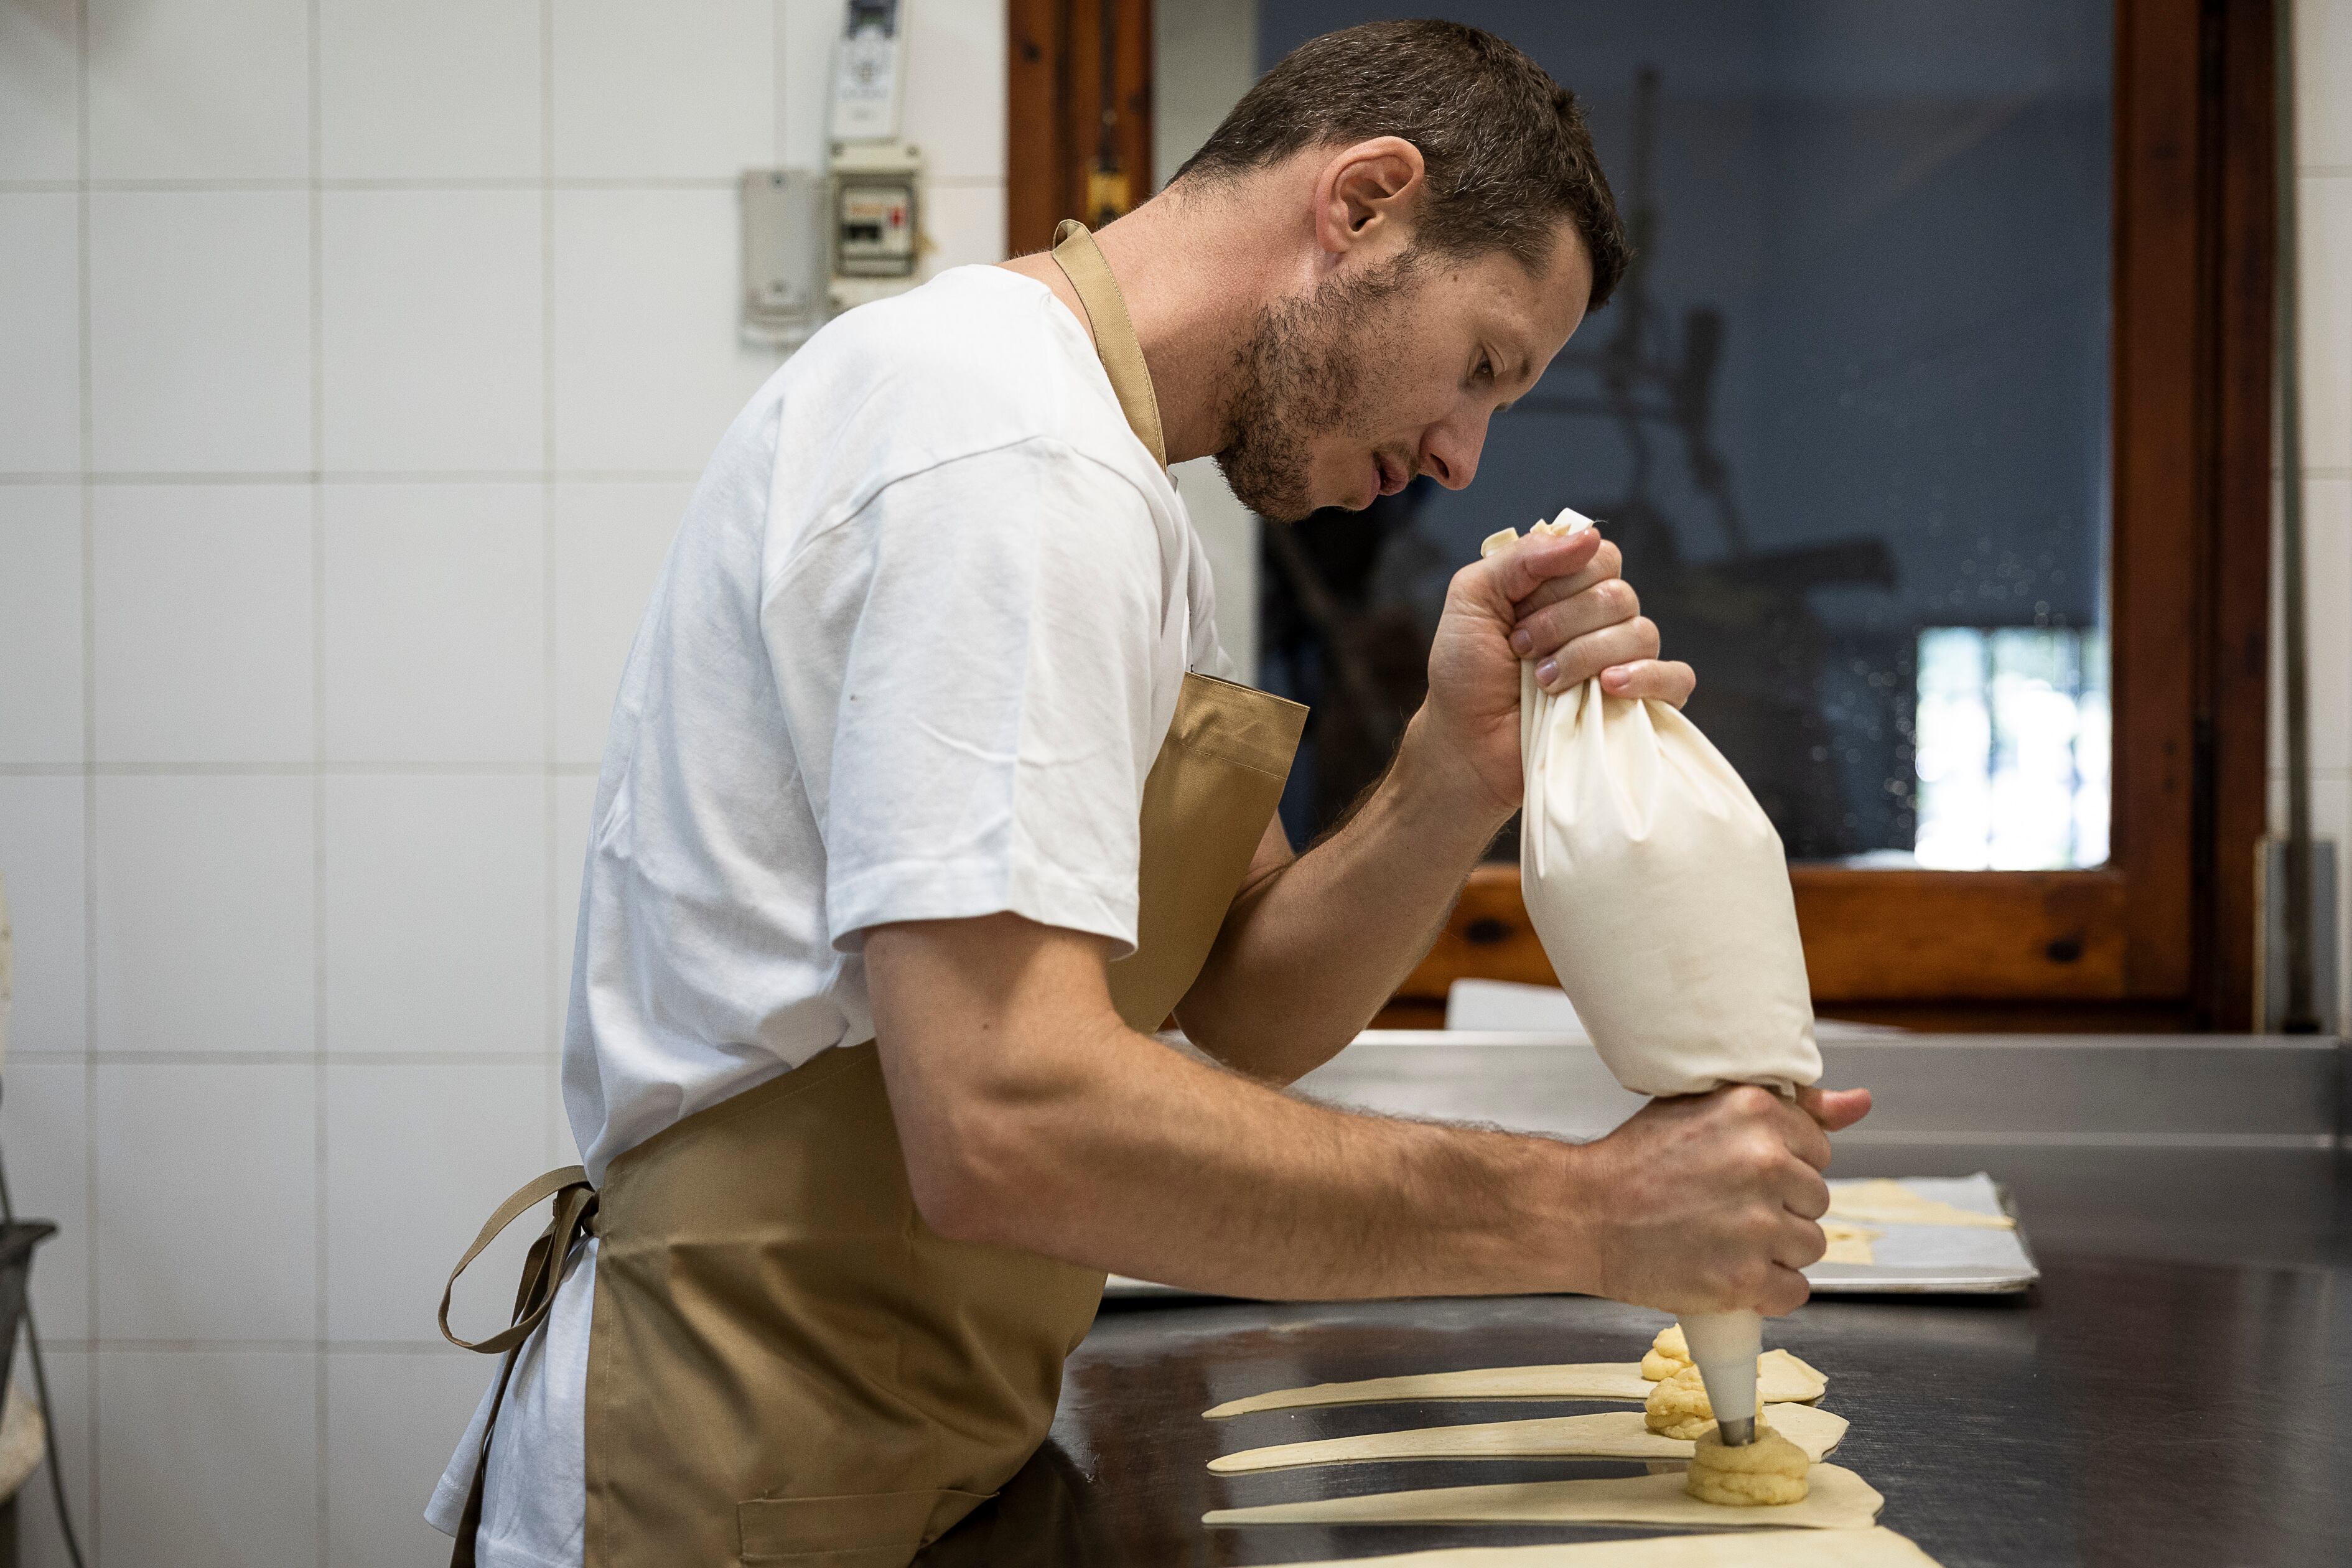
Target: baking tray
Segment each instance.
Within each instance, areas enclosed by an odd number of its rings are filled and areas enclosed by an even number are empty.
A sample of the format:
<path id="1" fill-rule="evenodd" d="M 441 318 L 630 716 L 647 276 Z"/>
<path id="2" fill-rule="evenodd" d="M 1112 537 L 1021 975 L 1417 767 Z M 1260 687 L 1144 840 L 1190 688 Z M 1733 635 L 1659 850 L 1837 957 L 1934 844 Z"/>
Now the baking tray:
<path id="1" fill-rule="evenodd" d="M 2010 1190 L 1983 1173 L 1962 1178 L 1898 1178 L 1915 1191 L 1980 1213 L 2000 1213 L 2021 1222 L 2012 1229 L 1998 1229 L 1869 1222 L 1879 1234 L 1873 1247 L 1882 1257 L 1893 1253 L 1893 1260 L 1867 1265 L 1822 1262 L 1804 1270 L 1815 1296 L 1836 1297 L 1916 1294 L 2010 1294 L 2026 1291 L 2041 1277 Z M 1104 1288 L 1107 1300 L 1202 1299 L 1199 1292 L 1112 1274 Z"/>
<path id="2" fill-rule="evenodd" d="M 1803 1270 L 1815 1296 L 1858 1296 L 1900 1294 L 2011 1294 L 2028 1290 L 2040 1276 L 2021 1216 L 2008 1188 L 1983 1173 L 1962 1178 L 1897 1178 L 1911 1190 L 1978 1213 L 2002 1214 L 2018 1222 L 2014 1228 L 2001 1229 L 1866 1222 L 1879 1235 L 1873 1246 L 1883 1261 L 1868 1265 L 1821 1262 Z M 1832 1190 L 1845 1184 L 1832 1180 Z"/>

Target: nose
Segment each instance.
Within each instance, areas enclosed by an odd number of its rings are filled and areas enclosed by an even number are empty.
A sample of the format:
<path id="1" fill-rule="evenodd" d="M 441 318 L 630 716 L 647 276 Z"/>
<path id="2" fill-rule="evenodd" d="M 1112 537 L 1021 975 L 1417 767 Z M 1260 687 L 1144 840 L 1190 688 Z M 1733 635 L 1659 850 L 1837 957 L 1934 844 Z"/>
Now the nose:
<path id="1" fill-rule="evenodd" d="M 1422 469 L 1449 489 L 1460 490 L 1471 483 L 1477 468 L 1487 424 L 1483 415 L 1473 423 L 1458 426 L 1451 422 L 1432 426 L 1424 437 L 1420 456 Z"/>

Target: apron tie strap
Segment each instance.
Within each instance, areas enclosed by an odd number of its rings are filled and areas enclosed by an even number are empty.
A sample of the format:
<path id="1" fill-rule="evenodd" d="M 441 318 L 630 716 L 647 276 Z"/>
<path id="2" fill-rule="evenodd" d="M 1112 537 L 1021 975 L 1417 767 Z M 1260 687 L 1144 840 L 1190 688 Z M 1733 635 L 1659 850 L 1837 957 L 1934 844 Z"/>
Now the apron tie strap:
<path id="1" fill-rule="evenodd" d="M 1129 426 L 1160 468 L 1168 466 L 1160 410 L 1146 361 L 1118 285 L 1088 228 L 1076 219 L 1065 219 L 1058 225 L 1051 255 L 1087 309 L 1099 356 Z"/>
<path id="2" fill-rule="evenodd" d="M 493 1213 L 451 1273 L 440 1302 L 437 1322 L 446 1340 L 465 1350 L 504 1356 L 484 1428 L 472 1480 L 453 1549 L 452 1568 L 475 1568 L 477 1538 L 484 1505 L 490 1442 L 514 1366 L 516 1348 L 546 1320 L 561 1281 L 564 1265 L 579 1238 L 593 1233 L 599 1195 L 577 1164 L 544 1173 L 514 1193 Z M 554 1200 L 552 1216 L 529 1250 L 519 1283 L 510 1326 L 478 1342 L 465 1341 L 451 1331 L 447 1319 L 457 1278 L 518 1217 L 551 1195 Z"/>
<path id="3" fill-rule="evenodd" d="M 439 1307 L 438 1325 L 446 1340 L 462 1349 L 488 1354 L 504 1352 L 520 1342 L 545 1319 L 560 1280 L 562 1264 L 580 1235 L 591 1233 L 597 1195 L 581 1165 L 571 1165 L 542 1174 L 511 1194 L 490 1216 L 449 1276 Z M 552 1218 L 530 1250 L 519 1286 L 512 1321 L 508 1328 L 476 1342 L 464 1340 L 452 1331 L 447 1320 L 456 1280 L 513 1220 L 551 1194 L 556 1198 Z"/>

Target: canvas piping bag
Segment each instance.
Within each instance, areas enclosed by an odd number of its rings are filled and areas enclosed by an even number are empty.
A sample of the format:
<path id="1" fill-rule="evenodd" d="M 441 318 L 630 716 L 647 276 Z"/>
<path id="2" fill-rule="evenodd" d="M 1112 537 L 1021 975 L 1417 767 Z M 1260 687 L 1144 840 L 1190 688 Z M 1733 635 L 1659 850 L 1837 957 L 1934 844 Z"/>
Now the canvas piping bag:
<path id="1" fill-rule="evenodd" d="M 1729 1083 L 1757 1083 L 1788 1092 L 1822 1076 L 1810 991 L 1783 847 L 1775 828 L 1741 778 L 1702 732 L 1672 704 L 1606 695 L 1597 677 L 1555 696 L 1539 689 L 1530 660 L 1523 661 L 1520 721 L 1525 795 L 1521 830 L 1522 893 L 1530 920 L 1559 981 L 1606 1066 L 1625 1089 L 1654 1097 L 1698 1093 Z M 1569 509 L 1533 533 L 1562 536 L 1591 527 L 1591 521 Z M 1506 529 L 1484 541 L 1481 555 L 1513 547 L 1517 531 Z"/>

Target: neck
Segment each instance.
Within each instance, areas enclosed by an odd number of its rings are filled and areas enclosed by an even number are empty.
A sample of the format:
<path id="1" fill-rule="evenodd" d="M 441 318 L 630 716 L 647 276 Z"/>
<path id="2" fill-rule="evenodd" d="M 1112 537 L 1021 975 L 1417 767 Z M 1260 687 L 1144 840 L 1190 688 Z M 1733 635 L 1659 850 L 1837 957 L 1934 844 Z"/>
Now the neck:
<path id="1" fill-rule="evenodd" d="M 1290 243 L 1269 244 L 1270 228 L 1283 221 L 1246 182 L 1237 188 L 1196 195 L 1178 189 L 1161 194 L 1097 233 L 1097 241 L 1118 282 L 1150 372 L 1171 464 L 1220 452 L 1230 438 L 1226 394 L 1234 363 L 1265 303 L 1297 289 L 1318 254 L 1309 216 L 1300 211 Z M 1076 294 L 1049 254 L 1038 253 L 1003 265 L 1045 283 L 1084 321 L 1087 318 Z"/>

